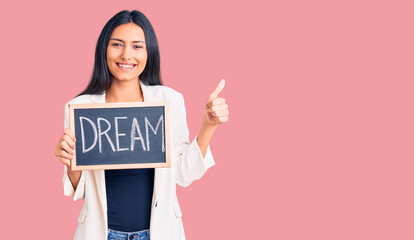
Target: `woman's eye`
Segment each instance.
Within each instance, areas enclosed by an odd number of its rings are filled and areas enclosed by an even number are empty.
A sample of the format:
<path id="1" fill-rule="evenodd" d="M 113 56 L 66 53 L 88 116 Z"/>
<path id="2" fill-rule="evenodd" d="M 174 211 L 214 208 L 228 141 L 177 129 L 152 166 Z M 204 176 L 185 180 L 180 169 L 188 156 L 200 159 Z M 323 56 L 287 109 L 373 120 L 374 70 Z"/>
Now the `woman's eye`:
<path id="1" fill-rule="evenodd" d="M 135 45 L 137 46 L 132 47 L 136 49 L 143 48 L 143 47 L 139 45 Z"/>
<path id="2" fill-rule="evenodd" d="M 121 46 L 121 44 L 119 43 L 112 43 L 112 46 Z"/>

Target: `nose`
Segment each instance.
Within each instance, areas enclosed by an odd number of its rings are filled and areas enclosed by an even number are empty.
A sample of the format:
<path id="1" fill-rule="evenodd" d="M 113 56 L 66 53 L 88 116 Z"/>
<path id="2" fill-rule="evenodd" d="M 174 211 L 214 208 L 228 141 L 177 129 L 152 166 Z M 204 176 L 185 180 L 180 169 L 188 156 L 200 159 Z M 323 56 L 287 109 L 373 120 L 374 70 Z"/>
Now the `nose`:
<path id="1" fill-rule="evenodd" d="M 128 46 L 124 48 L 123 49 L 121 56 L 121 59 L 124 60 L 130 60 L 131 58 L 131 50 Z"/>

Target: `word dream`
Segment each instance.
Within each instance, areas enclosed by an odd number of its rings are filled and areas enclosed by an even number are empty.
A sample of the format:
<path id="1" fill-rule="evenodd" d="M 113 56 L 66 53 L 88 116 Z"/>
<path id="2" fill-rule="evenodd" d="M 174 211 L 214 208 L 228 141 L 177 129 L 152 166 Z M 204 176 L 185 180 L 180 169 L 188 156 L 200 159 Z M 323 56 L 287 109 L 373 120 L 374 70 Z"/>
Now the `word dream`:
<path id="1" fill-rule="evenodd" d="M 128 151 L 134 151 L 135 147 L 135 143 L 139 141 L 143 151 L 151 151 L 150 140 L 150 129 L 156 136 L 159 129 L 161 129 L 162 143 L 162 152 L 165 152 L 165 146 L 164 142 L 165 138 L 164 117 L 161 115 L 156 125 L 155 129 L 146 116 L 144 119 L 145 131 L 145 139 L 141 131 L 140 126 L 136 118 L 132 118 L 130 130 L 129 135 L 130 143 L 129 147 L 120 148 L 120 137 L 127 137 L 126 133 L 119 133 L 119 121 L 121 120 L 125 121 L 129 118 L 125 116 L 118 117 L 114 117 L 115 130 L 112 137 L 115 139 L 115 145 L 109 133 L 112 127 L 111 122 L 106 119 L 102 117 L 97 117 L 96 123 L 89 118 L 83 116 L 79 116 L 82 146 L 82 152 L 86 153 L 94 149 L 98 145 L 99 149 L 99 153 L 102 153 L 102 140 L 104 136 L 108 142 L 113 152 Z M 86 140 L 85 127 L 86 124 L 90 124 L 89 125 L 93 131 L 93 143 L 87 147 L 85 141 Z M 104 125 L 106 125 L 106 129 L 103 130 Z"/>

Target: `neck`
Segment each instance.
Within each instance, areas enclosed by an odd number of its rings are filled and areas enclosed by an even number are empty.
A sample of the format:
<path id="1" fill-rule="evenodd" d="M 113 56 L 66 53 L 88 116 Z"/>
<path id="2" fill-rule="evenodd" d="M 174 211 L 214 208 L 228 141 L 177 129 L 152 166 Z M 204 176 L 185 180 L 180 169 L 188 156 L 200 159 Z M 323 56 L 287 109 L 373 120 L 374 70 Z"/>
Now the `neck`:
<path id="1" fill-rule="evenodd" d="M 113 80 L 111 85 L 109 89 L 107 90 L 105 98 L 107 103 L 116 102 L 143 102 L 144 98 L 143 99 L 143 94 L 138 80 L 136 81 L 119 81 Z"/>

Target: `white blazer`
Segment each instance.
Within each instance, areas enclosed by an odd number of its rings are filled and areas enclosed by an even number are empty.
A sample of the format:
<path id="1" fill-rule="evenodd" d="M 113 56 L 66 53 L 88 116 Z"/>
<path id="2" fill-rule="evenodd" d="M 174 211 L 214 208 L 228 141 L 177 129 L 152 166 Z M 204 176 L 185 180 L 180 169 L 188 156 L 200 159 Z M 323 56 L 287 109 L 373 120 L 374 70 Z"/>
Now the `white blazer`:
<path id="1" fill-rule="evenodd" d="M 190 144 L 189 139 L 189 133 L 186 121 L 186 113 L 183 96 L 179 93 L 172 89 L 164 86 L 148 86 L 140 83 L 145 102 L 158 101 L 170 101 L 171 137 L 171 168 L 155 168 L 153 196 L 151 209 L 150 230 L 150 236 L 151 240 L 181 240 L 185 239 L 185 235 L 181 218 L 182 215 L 176 194 L 176 183 L 182 186 L 188 186 L 195 180 L 200 179 L 208 169 L 215 164 L 209 146 L 204 157 L 204 159 L 196 142 L 197 136 Z M 64 195 L 72 197 L 74 201 L 84 199 L 84 203 L 78 218 L 78 226 L 73 239 L 80 240 L 103 240 L 107 239 L 108 226 L 107 219 L 107 207 L 104 170 L 82 171 L 81 178 L 75 191 L 67 174 L 67 168 L 64 164 L 63 184 L 64 186 Z M 105 103 L 105 93 L 98 95 L 82 95 L 71 100 L 65 106 L 64 128 L 69 128 L 68 104 L 87 103 Z"/>

